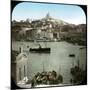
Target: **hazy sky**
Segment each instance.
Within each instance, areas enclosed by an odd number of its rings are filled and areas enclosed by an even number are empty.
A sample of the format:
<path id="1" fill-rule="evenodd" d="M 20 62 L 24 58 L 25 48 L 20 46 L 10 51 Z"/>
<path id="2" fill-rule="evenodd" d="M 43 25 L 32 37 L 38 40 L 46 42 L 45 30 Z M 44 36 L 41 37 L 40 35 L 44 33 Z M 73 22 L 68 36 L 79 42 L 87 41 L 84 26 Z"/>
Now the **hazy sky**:
<path id="1" fill-rule="evenodd" d="M 67 22 L 74 24 L 77 24 L 86 23 L 86 17 L 83 10 L 78 6 L 72 5 L 68 5 L 56 4 L 52 4 L 38 3 L 25 2 L 18 4 L 14 9 L 12 15 L 12 20 L 18 20 L 16 21 L 25 20 L 28 18 L 31 19 L 40 19 L 46 16 L 46 15 L 49 11 L 51 17 L 58 19 L 60 19 Z"/>

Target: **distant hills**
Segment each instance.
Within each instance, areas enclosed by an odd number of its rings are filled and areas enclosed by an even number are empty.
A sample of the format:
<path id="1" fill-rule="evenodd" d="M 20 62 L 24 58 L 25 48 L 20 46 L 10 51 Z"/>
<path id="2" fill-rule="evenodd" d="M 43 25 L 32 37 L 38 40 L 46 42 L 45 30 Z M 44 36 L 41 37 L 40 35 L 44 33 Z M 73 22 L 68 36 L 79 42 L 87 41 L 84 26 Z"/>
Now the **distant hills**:
<path id="1" fill-rule="evenodd" d="M 87 45 L 85 44 L 86 42 L 86 33 L 87 31 L 86 24 L 79 24 L 77 25 L 68 23 L 68 22 L 61 20 L 52 18 L 49 14 L 49 12 L 44 18 L 36 20 L 30 20 L 28 19 L 25 21 L 22 20 L 18 22 L 14 20 L 13 22 L 12 20 L 12 31 L 11 29 L 12 35 L 12 40 L 26 40 L 31 41 L 35 39 L 39 39 L 37 40 L 42 41 L 46 38 L 48 42 L 49 41 L 54 41 L 54 39 L 58 41 L 63 40 L 71 42 L 81 42 L 81 45 L 83 42 L 83 45 Z"/>

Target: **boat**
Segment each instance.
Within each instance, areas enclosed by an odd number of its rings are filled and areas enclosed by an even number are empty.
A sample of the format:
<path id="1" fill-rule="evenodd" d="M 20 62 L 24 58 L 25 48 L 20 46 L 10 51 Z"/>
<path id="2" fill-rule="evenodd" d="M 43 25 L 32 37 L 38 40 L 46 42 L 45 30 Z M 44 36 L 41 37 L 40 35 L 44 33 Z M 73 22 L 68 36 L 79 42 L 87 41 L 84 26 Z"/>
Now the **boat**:
<path id="1" fill-rule="evenodd" d="M 30 48 L 30 52 L 41 53 L 50 53 L 50 48 Z"/>
<path id="2" fill-rule="evenodd" d="M 33 53 L 50 53 L 51 49 L 48 47 L 44 48 L 43 49 L 39 43 L 39 48 L 30 48 L 29 51 Z"/>
<path id="3" fill-rule="evenodd" d="M 75 57 L 75 54 L 69 54 L 69 57 Z"/>

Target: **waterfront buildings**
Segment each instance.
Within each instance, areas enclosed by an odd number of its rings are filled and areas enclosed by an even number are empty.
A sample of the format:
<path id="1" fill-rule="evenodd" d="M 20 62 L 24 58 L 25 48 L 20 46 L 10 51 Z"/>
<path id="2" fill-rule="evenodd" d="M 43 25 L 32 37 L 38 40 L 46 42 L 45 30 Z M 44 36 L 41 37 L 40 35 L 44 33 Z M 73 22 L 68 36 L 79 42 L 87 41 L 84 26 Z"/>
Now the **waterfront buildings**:
<path id="1" fill-rule="evenodd" d="M 20 81 L 25 80 L 23 82 L 24 84 L 27 80 L 24 79 L 27 79 L 27 55 L 21 51 L 21 49 L 20 47 L 20 51 L 12 51 L 11 62 L 11 75 L 13 79 L 15 82 L 15 83 L 19 83 Z"/>

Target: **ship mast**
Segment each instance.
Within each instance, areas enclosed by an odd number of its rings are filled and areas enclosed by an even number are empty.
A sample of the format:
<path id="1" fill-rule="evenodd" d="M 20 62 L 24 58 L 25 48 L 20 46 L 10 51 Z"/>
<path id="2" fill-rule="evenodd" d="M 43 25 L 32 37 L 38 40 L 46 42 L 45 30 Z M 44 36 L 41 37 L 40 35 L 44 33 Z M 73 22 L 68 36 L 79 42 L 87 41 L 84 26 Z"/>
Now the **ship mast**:
<path id="1" fill-rule="evenodd" d="M 44 65 L 44 61 L 43 64 L 43 73 L 45 70 Z"/>

